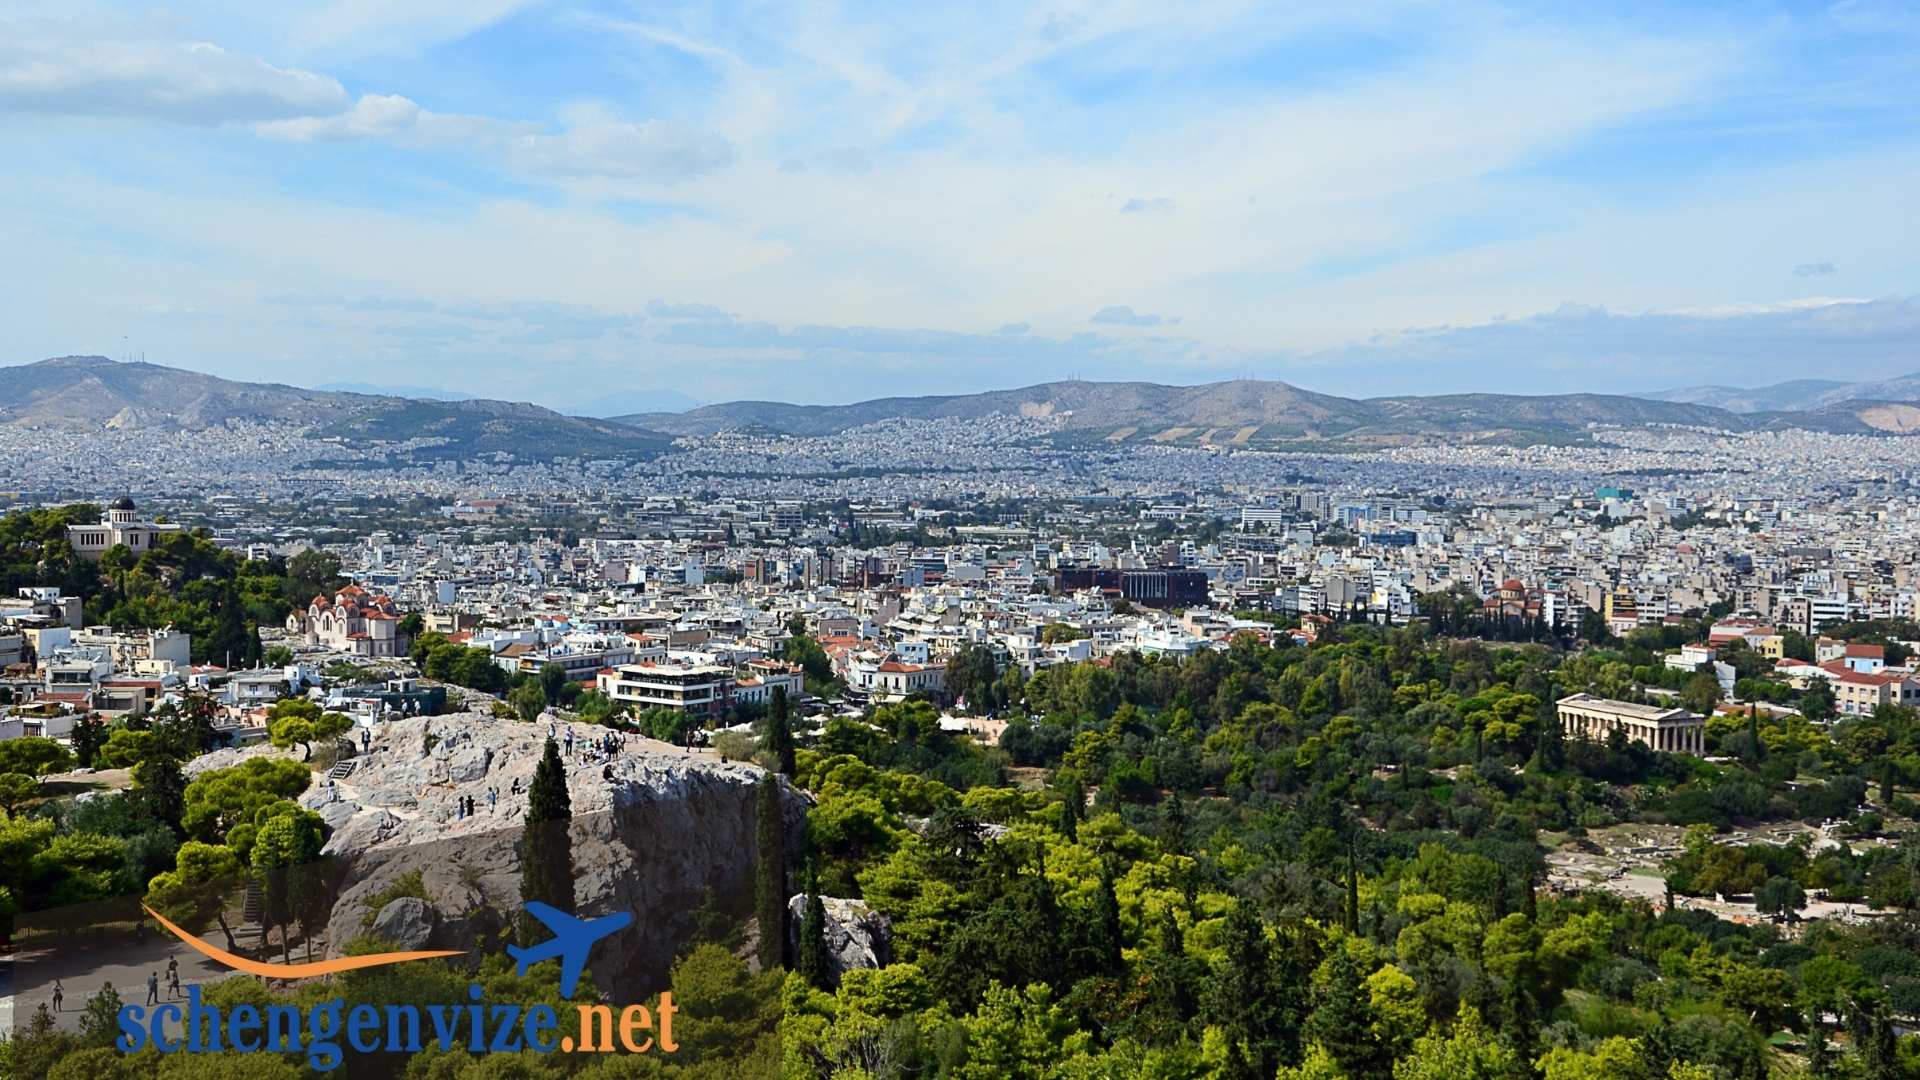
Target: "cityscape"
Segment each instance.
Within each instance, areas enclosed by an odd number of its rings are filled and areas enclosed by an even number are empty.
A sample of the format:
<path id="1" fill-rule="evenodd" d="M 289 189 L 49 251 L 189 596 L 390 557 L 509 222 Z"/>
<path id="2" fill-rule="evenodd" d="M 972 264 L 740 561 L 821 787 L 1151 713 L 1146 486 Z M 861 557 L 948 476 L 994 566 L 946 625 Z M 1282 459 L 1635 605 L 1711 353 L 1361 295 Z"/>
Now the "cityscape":
<path id="1" fill-rule="evenodd" d="M 1898 0 L 1533 7 L 1508 3 L 890 5 L 593 0 L 299 0 L 271 6 L 23 2 L 0 14 L 0 240 L 14 269 L 0 300 L 0 1080 L 1920 1080 L 1920 125 L 1920 16 Z"/>

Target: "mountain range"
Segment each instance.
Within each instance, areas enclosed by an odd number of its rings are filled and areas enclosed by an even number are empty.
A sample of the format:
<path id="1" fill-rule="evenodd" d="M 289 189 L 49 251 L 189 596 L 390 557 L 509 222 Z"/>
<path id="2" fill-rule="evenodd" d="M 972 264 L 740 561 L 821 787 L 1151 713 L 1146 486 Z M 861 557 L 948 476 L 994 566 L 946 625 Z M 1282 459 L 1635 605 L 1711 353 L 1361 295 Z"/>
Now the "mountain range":
<path id="1" fill-rule="evenodd" d="M 302 388 L 282 384 L 241 382 L 149 363 L 121 362 L 98 356 L 69 356 L 0 369 L 0 424 L 82 430 L 199 430 L 238 421 L 278 421 L 298 425 L 317 438 L 335 437 L 361 445 L 441 438 L 444 442 L 407 451 L 411 456 L 430 459 L 467 457 L 499 452 L 528 457 L 577 456 L 633 457 L 655 454 L 670 444 L 669 437 L 631 425 L 569 416 L 531 404 L 480 399 L 436 400 Z"/>
<path id="2" fill-rule="evenodd" d="M 1908 401 L 1920 399 L 1920 372 L 1884 380 L 1856 382 L 1815 379 L 1799 379 L 1753 388 L 1707 385 L 1644 393 L 1635 396 L 1661 401 L 1708 405 L 1741 413 L 1804 410 L 1840 405 L 1852 401 Z"/>
<path id="3" fill-rule="evenodd" d="M 804 406 L 762 400 L 710 405 L 678 413 L 642 413 L 613 419 L 674 435 L 708 435 L 728 431 L 752 431 L 799 436 L 826 435 L 893 418 L 970 420 L 1000 413 L 1052 419 L 1068 442 L 1193 444 L 1253 446 L 1335 442 L 1350 446 L 1391 445 L 1442 438 L 1454 441 L 1555 442 L 1583 439 L 1589 425 L 1640 427 L 1658 425 L 1738 431 L 1796 429 L 1856 434 L 1904 434 L 1920 432 L 1920 407 L 1900 401 L 1844 400 L 1801 409 L 1742 412 L 1712 404 L 1607 394 L 1518 395 L 1470 394 L 1353 399 L 1313 392 L 1276 381 L 1236 380 L 1191 387 L 1138 382 L 1055 381 L 1019 389 L 966 395 L 884 398 L 838 406 Z"/>
<path id="4" fill-rule="evenodd" d="M 1682 396 L 1708 397 L 1711 388 L 1668 392 L 1667 397 L 1600 394 L 1399 396 L 1356 399 L 1318 393 L 1275 381 L 1240 380 L 1191 386 L 1074 380 L 978 394 L 886 398 L 829 407 L 748 400 L 703 406 L 682 412 L 646 412 L 604 420 L 573 416 L 527 403 L 478 399 L 444 400 L 235 381 L 181 369 L 90 356 L 57 358 L 0 370 L 0 424 L 77 429 L 197 430 L 250 419 L 296 424 L 312 436 L 368 445 L 444 440 L 404 450 L 417 458 L 452 458 L 503 452 L 522 457 L 643 457 L 664 451 L 675 437 L 742 431 L 806 437 L 828 435 L 888 419 L 978 419 L 1003 414 L 1049 419 L 1055 441 L 1065 445 L 1161 444 L 1264 447 L 1317 445 L 1359 448 L 1431 441 L 1508 443 L 1573 442 L 1586 438 L 1589 426 L 1628 427 L 1673 426 L 1731 431 L 1812 430 L 1847 434 L 1920 435 L 1920 375 L 1882 383 L 1832 384 L 1726 392 L 1750 397 L 1696 402 Z M 1789 393 L 1800 394 L 1796 409 L 1773 407 Z M 1838 396 L 1845 389 L 1878 396 Z"/>

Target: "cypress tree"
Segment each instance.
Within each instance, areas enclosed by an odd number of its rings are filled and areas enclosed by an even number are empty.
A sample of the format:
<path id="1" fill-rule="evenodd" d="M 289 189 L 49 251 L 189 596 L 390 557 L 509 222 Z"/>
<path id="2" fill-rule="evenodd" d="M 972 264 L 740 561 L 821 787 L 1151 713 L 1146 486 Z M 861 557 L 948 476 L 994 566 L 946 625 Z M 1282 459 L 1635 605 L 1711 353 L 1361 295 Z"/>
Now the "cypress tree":
<path id="1" fill-rule="evenodd" d="M 809 859 L 804 887 L 806 898 L 799 936 L 795 970 L 811 985 L 820 990 L 832 990 L 833 980 L 826 937 L 826 915 L 814 863 Z"/>
<path id="2" fill-rule="evenodd" d="M 762 778 L 756 791 L 756 910 L 758 930 L 758 959 L 761 971 L 772 971 L 784 965 L 786 901 L 785 892 L 785 842 L 779 782 L 770 775 Z"/>
<path id="3" fill-rule="evenodd" d="M 1071 842 L 1077 842 L 1077 829 L 1084 812 L 1085 792 L 1077 775 L 1070 775 L 1063 788 L 1062 825 L 1061 832 Z"/>
<path id="4" fill-rule="evenodd" d="M 1095 895 L 1088 927 L 1088 950 L 1093 971 L 1100 974 L 1119 974 L 1124 968 L 1122 952 L 1123 938 L 1112 864 L 1106 860 L 1102 862 L 1099 888 Z"/>
<path id="5" fill-rule="evenodd" d="M 767 749 L 777 756 L 779 772 L 791 780 L 796 774 L 795 742 L 790 720 L 788 696 L 784 687 L 776 687 L 772 692 L 766 739 Z"/>
<path id="6" fill-rule="evenodd" d="M 1358 932 L 1358 897 L 1357 870 L 1355 856 L 1350 846 L 1348 856 L 1346 871 L 1346 893 L 1343 926 L 1350 935 Z"/>
<path id="7" fill-rule="evenodd" d="M 1184 939 L 1174 908 L 1169 904 L 1162 909 L 1158 944 L 1147 960 L 1148 982 L 1148 999 L 1144 1009 L 1148 1019 L 1147 1028 L 1159 1039 L 1171 1041 L 1176 1033 L 1187 1028 L 1197 1009 L 1197 989 L 1202 971 L 1201 962 L 1187 955 L 1184 948 Z"/>
<path id="8" fill-rule="evenodd" d="M 571 914 L 575 905 L 574 877 L 569 830 L 571 807 L 564 768 L 556 740 L 548 738 L 528 791 L 528 800 L 521 841 L 522 901 L 540 901 Z M 540 933 L 538 926 L 523 918 L 521 929 L 523 942 L 532 942 Z"/>

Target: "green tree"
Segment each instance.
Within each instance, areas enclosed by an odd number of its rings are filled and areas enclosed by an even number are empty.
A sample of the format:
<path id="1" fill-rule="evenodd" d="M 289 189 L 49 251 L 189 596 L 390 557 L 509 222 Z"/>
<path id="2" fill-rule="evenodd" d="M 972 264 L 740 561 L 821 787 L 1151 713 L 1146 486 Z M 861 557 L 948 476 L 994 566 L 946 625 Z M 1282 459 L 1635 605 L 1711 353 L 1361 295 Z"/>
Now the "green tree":
<path id="1" fill-rule="evenodd" d="M 1763 883 L 1754 893 L 1755 909 L 1761 913 L 1797 922 L 1799 910 L 1806 905 L 1806 894 L 1801 885 L 1791 877 L 1775 876 Z"/>
<path id="2" fill-rule="evenodd" d="M 243 870 L 232 849 L 225 845 L 188 840 L 176 850 L 175 869 L 158 874 L 149 882 L 146 902 L 158 912 L 190 932 L 197 932 L 212 920 L 221 927 L 229 952 L 238 950 L 232 930 L 224 915 L 232 893 L 246 881 Z"/>
<path id="3" fill-rule="evenodd" d="M 1314 1007 L 1305 1024 L 1305 1035 L 1338 1064 L 1343 1073 L 1354 1080 L 1385 1076 L 1391 1065 L 1391 1056 L 1378 1038 L 1376 1026 L 1378 1020 L 1359 964 L 1346 948 L 1336 948 L 1326 962 L 1324 982 L 1314 997 Z"/>
<path id="4" fill-rule="evenodd" d="M 809 859 L 804 887 L 805 899 L 803 915 L 798 932 L 799 938 L 795 970 L 809 985 L 822 990 L 831 990 L 833 980 L 826 937 L 826 913 L 814 863 Z"/>
<path id="5" fill-rule="evenodd" d="M 257 813 L 264 808 L 299 795 L 311 784 L 312 774 L 306 766 L 289 760 L 262 757 L 250 759 L 235 767 L 206 772 L 196 777 L 186 786 L 183 797 L 184 809 L 181 821 L 185 836 L 211 843 L 223 842 L 235 827 L 251 828 Z"/>
<path id="6" fill-rule="evenodd" d="M 550 661 L 542 666 L 539 677 L 539 686 L 546 704 L 556 706 L 563 705 L 569 685 L 566 669 L 559 663 Z"/>
<path id="7" fill-rule="evenodd" d="M 571 806 L 565 770 L 556 741 L 548 737 L 528 790 L 527 806 L 519 852 L 522 869 L 521 893 L 523 901 L 541 901 L 568 913 L 575 909 L 575 888 L 570 836 Z M 520 934 L 523 944 L 529 944 L 541 933 L 537 924 L 523 917 Z"/>
<path id="8" fill-rule="evenodd" d="M 766 724 L 766 734 L 764 744 L 767 750 L 776 756 L 779 772 L 790 779 L 796 775 L 796 746 L 790 718 L 788 696 L 784 687 L 775 687 L 771 693 L 771 702 Z"/>
<path id="9" fill-rule="evenodd" d="M 69 737 L 70 744 L 79 766 L 85 768 L 95 767 L 96 755 L 108 737 L 105 723 L 94 714 L 88 713 L 76 720 Z"/>
<path id="10" fill-rule="evenodd" d="M 0 774 L 0 807 L 10 817 L 14 815 L 21 804 L 34 797 L 38 792 L 39 786 L 37 781 L 32 777 L 17 773 Z"/>
<path id="11" fill-rule="evenodd" d="M 339 736 L 352 728 L 352 720 L 344 714 L 324 712 L 319 704 L 307 698 L 285 698 L 275 703 L 268 711 L 268 728 L 271 743 L 278 748 L 302 747 L 304 760 L 311 760 L 313 743 Z"/>
<path id="12" fill-rule="evenodd" d="M 133 767 L 133 803 L 147 819 L 164 826 L 175 835 L 183 835 L 187 785 L 180 758 L 170 742 L 163 740 L 154 745 Z"/>
<path id="13" fill-rule="evenodd" d="M 515 688 L 509 695 L 509 703 L 521 720 L 530 723 L 536 722 L 548 703 L 540 682 L 528 681 Z"/>
<path id="14" fill-rule="evenodd" d="M 1303 1003 L 1297 998 L 1300 988 L 1284 978 L 1267 939 L 1267 931 L 1253 904 L 1242 897 L 1228 910 L 1222 937 L 1225 958 L 1216 966 L 1204 1010 L 1205 1017 L 1225 1031 L 1255 1077 L 1271 1077 L 1280 1064 L 1295 1057 Z M 1308 1029 L 1322 1039 L 1333 1032 L 1331 1027 L 1313 1028 Z"/>
<path id="15" fill-rule="evenodd" d="M 293 884 L 294 869 L 318 857 L 325 838 L 325 828 L 318 814 L 282 802 L 258 827 L 249 856 L 250 865 L 261 876 L 265 901 L 265 920 L 281 929 L 282 962 L 290 962 L 290 926 L 296 914 L 296 901 Z"/>
<path id="16" fill-rule="evenodd" d="M 1711 716 L 1715 707 L 1721 700 L 1721 685 L 1714 675 L 1705 671 L 1695 673 L 1688 678 L 1681 692 L 1681 700 L 1684 706 L 1694 713 L 1707 716 Z"/>
<path id="17" fill-rule="evenodd" d="M 74 757 L 64 746 L 52 739 L 35 736 L 25 736 L 0 742 L 0 773 L 16 773 L 36 777 L 66 771 L 74 767 Z"/>
<path id="18" fill-rule="evenodd" d="M 1525 1080 L 1531 1073 L 1509 1047 L 1498 1039 L 1471 1005 L 1463 1005 L 1450 1031 L 1443 1035 L 1437 1029 L 1415 1040 L 1410 1052 L 1393 1065 L 1393 1080 Z"/>
<path id="19" fill-rule="evenodd" d="M 85 1002 L 81 1019 L 81 1038 L 87 1046 L 111 1046 L 118 1033 L 118 1014 L 123 1003 L 112 984 L 108 982 Z"/>

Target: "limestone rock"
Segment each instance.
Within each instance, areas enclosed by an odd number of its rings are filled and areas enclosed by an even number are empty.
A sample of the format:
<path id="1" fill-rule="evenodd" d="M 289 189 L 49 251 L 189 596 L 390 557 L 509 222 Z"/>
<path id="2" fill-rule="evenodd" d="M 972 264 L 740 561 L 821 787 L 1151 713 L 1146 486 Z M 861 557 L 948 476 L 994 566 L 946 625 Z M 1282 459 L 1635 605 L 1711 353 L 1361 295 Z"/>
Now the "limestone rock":
<path id="1" fill-rule="evenodd" d="M 439 917 L 434 947 L 497 952 L 499 933 L 520 918 L 520 851 L 527 791 L 548 734 L 547 721 L 530 724 L 478 712 L 382 721 L 352 773 L 328 792 L 323 779 L 302 798 L 334 826 L 324 851 L 344 863 L 326 941 L 333 955 L 363 931 L 369 900 L 401 876 L 416 872 Z M 576 915 L 585 919 L 627 910 L 634 924 L 597 944 L 588 965 L 598 987 L 633 1001 L 662 987 L 673 959 L 708 917 L 743 923 L 752 915 L 757 847 L 756 790 L 766 770 L 635 736 L 623 737 L 609 757 L 593 744 L 607 729 L 574 723 L 575 754 L 565 761 L 572 816 L 569 840 L 575 870 Z M 787 866 L 798 867 L 808 800 L 782 780 Z M 566 723 L 554 721 L 562 746 Z"/>
<path id="2" fill-rule="evenodd" d="M 847 970 L 882 967 L 887 963 L 890 951 L 890 923 L 886 916 L 872 910 L 864 900 L 822 896 L 825 919 L 825 936 L 830 970 L 836 979 Z M 802 893 L 791 897 L 788 903 L 789 942 L 796 956 L 799 946 L 799 932 L 804 920 L 807 895 Z"/>
<path id="3" fill-rule="evenodd" d="M 375 916 L 371 928 L 373 934 L 405 950 L 423 950 L 430 942 L 438 919 L 438 913 L 431 903 L 416 897 L 401 897 L 386 903 Z"/>

